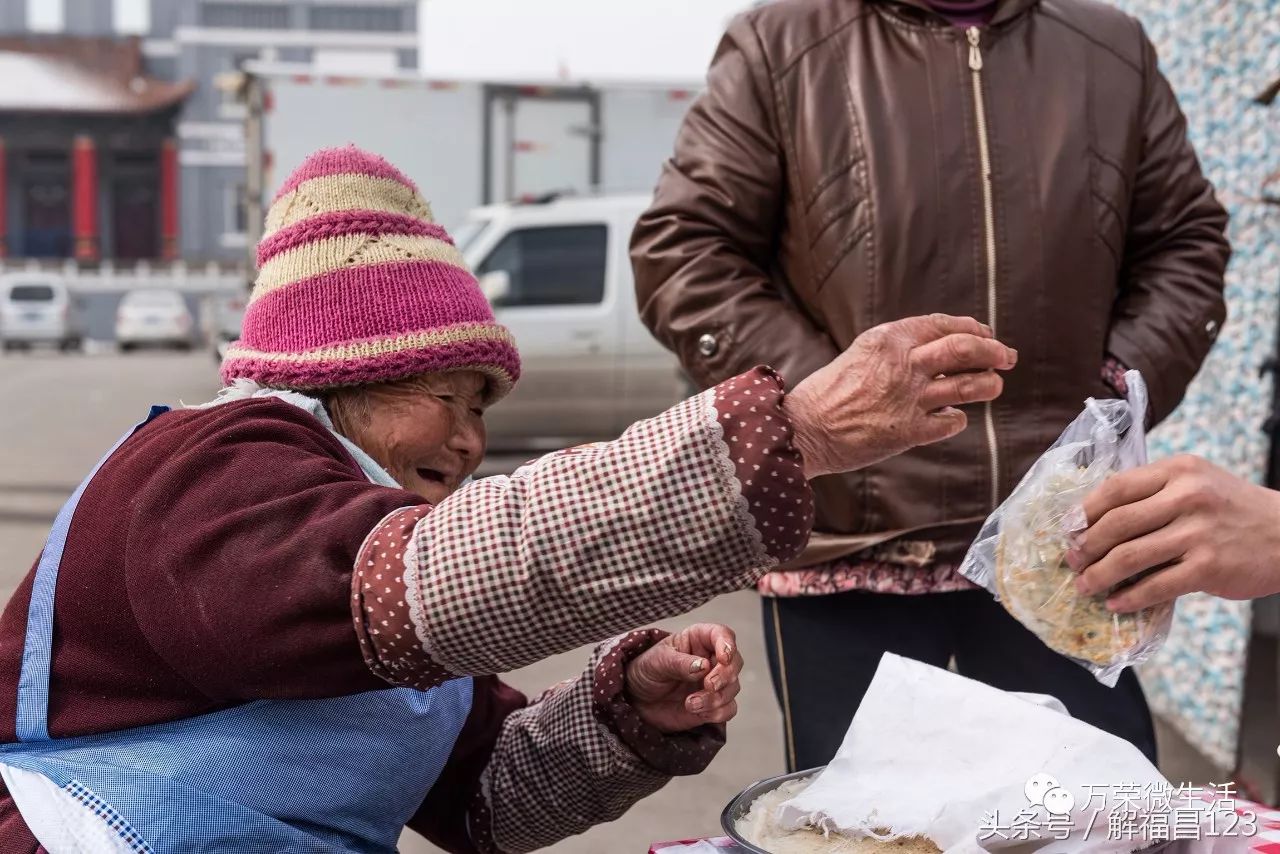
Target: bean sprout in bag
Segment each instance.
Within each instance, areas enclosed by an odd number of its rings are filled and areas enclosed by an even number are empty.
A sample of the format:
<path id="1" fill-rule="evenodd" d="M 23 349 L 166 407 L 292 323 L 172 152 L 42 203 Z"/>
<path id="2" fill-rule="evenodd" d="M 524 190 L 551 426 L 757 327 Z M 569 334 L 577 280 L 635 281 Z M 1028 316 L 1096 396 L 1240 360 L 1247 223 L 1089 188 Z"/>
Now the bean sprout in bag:
<path id="1" fill-rule="evenodd" d="M 1054 650 L 1086 666 L 1102 683 L 1113 686 L 1124 668 L 1146 661 L 1163 643 L 1170 629 L 1173 607 L 1170 603 L 1132 614 L 1115 614 L 1106 609 L 1106 596 L 1080 596 L 1075 587 L 1076 574 L 1065 561 L 1075 534 L 1087 527 L 1081 504 L 1086 496 L 1111 474 L 1147 464 L 1144 418 L 1147 408 L 1147 389 L 1137 370 L 1126 373 L 1127 400 L 1087 400 L 1084 410 L 1037 461 L 1005 502 L 989 517 L 961 566 L 961 574 L 995 594 L 1006 610 Z"/>

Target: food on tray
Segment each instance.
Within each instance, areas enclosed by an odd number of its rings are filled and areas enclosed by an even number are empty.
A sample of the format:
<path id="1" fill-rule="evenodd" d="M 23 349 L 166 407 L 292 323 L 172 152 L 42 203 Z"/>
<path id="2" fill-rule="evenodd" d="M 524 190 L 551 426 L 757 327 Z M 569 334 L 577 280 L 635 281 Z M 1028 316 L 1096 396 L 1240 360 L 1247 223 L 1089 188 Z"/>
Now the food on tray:
<path id="1" fill-rule="evenodd" d="M 1116 614 L 1107 610 L 1104 596 L 1080 596 L 1075 587 L 1076 574 L 1064 560 L 1072 544 L 1062 520 L 1100 480 L 1097 468 L 1063 467 L 1047 478 L 1040 489 L 1025 495 L 1006 510 L 997 548 L 996 588 L 1004 608 L 1060 654 L 1105 666 L 1137 647 L 1152 634 L 1152 613 Z"/>
<path id="2" fill-rule="evenodd" d="M 834 832 L 826 833 L 818 828 L 786 829 L 778 827 L 776 819 L 778 807 L 808 787 L 813 777 L 788 782 L 757 798 L 736 825 L 737 832 L 755 846 L 772 854 L 939 854 L 941 849 L 929 840 L 920 836 L 887 841 L 865 838 L 854 839 Z M 889 830 L 881 831 L 887 836 Z"/>

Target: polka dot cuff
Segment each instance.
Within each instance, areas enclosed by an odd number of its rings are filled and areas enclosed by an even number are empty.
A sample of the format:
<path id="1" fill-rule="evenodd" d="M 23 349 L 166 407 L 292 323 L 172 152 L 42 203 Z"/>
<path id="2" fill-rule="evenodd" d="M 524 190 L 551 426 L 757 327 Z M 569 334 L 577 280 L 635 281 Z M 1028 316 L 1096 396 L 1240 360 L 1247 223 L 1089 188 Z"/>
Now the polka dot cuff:
<path id="1" fill-rule="evenodd" d="M 581 676 L 547 691 L 528 706 L 512 711 L 504 720 L 468 814 L 471 841 L 480 854 L 539 850 L 597 824 L 614 820 L 641 799 L 661 789 L 674 774 L 693 774 L 703 770 L 725 740 L 722 727 L 705 726 L 687 733 L 668 735 L 646 726 L 624 697 L 626 665 L 667 633 L 648 629 L 599 645 Z"/>
<path id="2" fill-rule="evenodd" d="M 807 543 L 814 519 L 813 493 L 803 473 L 803 460 L 792 444 L 793 427 L 781 408 L 785 393 L 783 379 L 770 368 L 760 367 L 722 383 L 714 389 L 716 411 L 736 474 L 756 526 L 771 557 L 782 563 L 798 555 Z"/>
<path id="3" fill-rule="evenodd" d="M 365 662 L 373 673 L 391 683 L 426 690 L 454 677 L 451 673 L 428 657 L 411 621 L 404 554 L 411 542 L 416 524 L 432 509 L 429 505 L 401 509 L 387 516 L 368 537 L 357 561 L 352 581 L 352 602 L 353 618 Z"/>
<path id="4" fill-rule="evenodd" d="M 724 726 L 709 724 L 684 733 L 666 734 L 645 723 L 625 696 L 625 674 L 627 665 L 639 655 L 666 637 L 669 633 L 656 629 L 647 629 L 627 634 L 607 653 L 601 657 L 596 667 L 593 697 L 596 717 L 643 761 L 654 769 L 671 776 L 694 775 L 704 770 L 725 743 L 726 731 Z"/>

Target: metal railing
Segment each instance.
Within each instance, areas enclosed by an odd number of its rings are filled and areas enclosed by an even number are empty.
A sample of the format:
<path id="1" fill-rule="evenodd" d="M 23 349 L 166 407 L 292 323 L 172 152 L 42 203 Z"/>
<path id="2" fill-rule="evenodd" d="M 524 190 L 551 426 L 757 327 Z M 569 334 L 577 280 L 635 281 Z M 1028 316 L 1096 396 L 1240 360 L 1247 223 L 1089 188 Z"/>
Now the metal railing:
<path id="1" fill-rule="evenodd" d="M 248 291 L 252 278 L 242 264 L 212 262 L 192 264 L 183 261 L 167 262 L 120 262 L 104 261 L 92 264 L 72 260 L 18 259 L 2 259 L 0 263 L 0 276 L 23 274 L 56 276 L 65 282 L 70 290 L 77 292 L 120 292 L 140 289 L 161 288 L 200 293 L 231 291 Z"/>

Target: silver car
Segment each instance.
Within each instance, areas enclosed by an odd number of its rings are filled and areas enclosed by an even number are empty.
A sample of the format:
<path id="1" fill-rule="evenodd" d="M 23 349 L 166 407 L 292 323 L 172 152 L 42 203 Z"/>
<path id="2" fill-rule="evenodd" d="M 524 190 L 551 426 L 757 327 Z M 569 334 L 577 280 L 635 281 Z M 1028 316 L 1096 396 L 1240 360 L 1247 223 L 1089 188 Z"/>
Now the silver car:
<path id="1" fill-rule="evenodd" d="M 4 350 L 26 349 L 35 344 L 51 344 L 65 351 L 80 350 L 83 344 L 84 328 L 78 299 L 72 295 L 62 279 L 55 276 L 35 274 L 23 274 L 0 278 L 0 335 Z"/>

